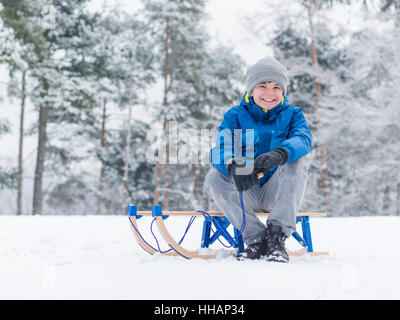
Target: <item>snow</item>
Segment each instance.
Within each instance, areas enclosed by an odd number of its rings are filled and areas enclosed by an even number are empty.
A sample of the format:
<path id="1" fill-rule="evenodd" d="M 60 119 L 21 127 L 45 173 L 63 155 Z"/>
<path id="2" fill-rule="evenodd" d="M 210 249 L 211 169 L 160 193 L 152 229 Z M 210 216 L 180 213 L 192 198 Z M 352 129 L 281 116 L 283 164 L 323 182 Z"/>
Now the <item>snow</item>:
<path id="1" fill-rule="evenodd" d="M 317 217 L 310 219 L 315 251 L 330 251 L 330 256 L 310 257 L 291 257 L 289 264 L 270 263 L 265 261 L 237 261 L 227 256 L 211 260 L 187 260 L 181 257 L 152 256 L 143 251 L 136 242 L 130 230 L 128 217 L 122 216 L 0 216 L 0 299 L 243 299 L 400 299 L 400 256 L 398 246 L 398 231 L 400 227 L 400 217 L 389 216 L 371 217 Z M 186 248 L 193 249 L 199 245 L 202 219 L 197 217 L 183 243 Z M 180 239 L 188 222 L 188 217 L 170 218 L 165 221 L 171 233 Z M 143 217 L 138 223 L 145 238 L 155 247 L 155 242 L 149 231 L 151 217 Z M 294 250 L 301 248 L 292 237 L 287 242 L 287 248 Z M 155 232 L 162 249 L 167 249 L 160 236 Z M 222 251 L 220 244 L 214 247 Z"/>

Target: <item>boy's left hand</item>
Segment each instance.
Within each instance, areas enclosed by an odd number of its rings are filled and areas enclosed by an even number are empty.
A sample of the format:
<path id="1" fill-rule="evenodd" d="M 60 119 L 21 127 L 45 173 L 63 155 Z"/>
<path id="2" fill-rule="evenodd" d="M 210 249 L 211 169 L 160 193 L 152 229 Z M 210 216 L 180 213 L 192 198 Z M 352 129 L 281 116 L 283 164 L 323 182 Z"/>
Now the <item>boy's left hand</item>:
<path id="1" fill-rule="evenodd" d="M 283 165 L 284 164 L 288 161 L 289 155 L 286 149 L 282 148 L 283 147 L 279 147 L 269 152 L 262 154 L 255 159 L 254 162 L 254 169 L 256 173 L 261 172 L 265 172 L 279 165 Z"/>

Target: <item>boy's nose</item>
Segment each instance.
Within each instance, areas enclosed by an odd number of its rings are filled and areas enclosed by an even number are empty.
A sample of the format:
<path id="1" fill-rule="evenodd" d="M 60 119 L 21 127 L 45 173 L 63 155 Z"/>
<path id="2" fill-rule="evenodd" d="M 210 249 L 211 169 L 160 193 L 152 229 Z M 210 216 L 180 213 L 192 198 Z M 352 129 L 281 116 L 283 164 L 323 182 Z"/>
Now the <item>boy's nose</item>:
<path id="1" fill-rule="evenodd" d="M 274 93 L 272 89 L 266 89 L 264 92 L 265 95 L 272 96 L 274 95 Z"/>

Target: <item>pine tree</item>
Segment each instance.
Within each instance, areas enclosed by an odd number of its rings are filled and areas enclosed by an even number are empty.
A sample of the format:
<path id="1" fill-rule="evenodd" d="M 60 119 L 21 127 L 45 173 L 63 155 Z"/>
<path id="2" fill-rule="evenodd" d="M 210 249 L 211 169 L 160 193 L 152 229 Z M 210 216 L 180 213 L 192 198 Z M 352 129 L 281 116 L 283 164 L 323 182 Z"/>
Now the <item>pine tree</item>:
<path id="1" fill-rule="evenodd" d="M 201 138 L 206 141 L 197 140 L 198 145 L 192 148 L 196 154 L 193 157 L 198 161 L 190 166 L 193 188 L 193 192 L 186 197 L 190 200 L 186 206 L 195 209 L 201 209 L 208 208 L 208 201 L 207 196 L 203 194 L 202 183 L 211 166 L 209 163 L 209 151 L 215 143 L 215 134 L 225 112 L 234 105 L 238 105 L 244 93 L 242 87 L 245 80 L 244 71 L 244 62 L 241 57 L 233 53 L 232 48 L 222 46 L 218 46 L 208 50 L 204 61 L 202 73 L 203 89 L 199 96 L 202 99 L 198 102 L 200 107 L 196 107 L 194 115 L 190 119 L 187 124 L 188 129 L 192 128 L 197 133 L 202 130 L 209 133 L 209 137 L 202 136 Z"/>
<path id="2" fill-rule="evenodd" d="M 95 207 L 96 214 L 103 214 L 105 208 L 111 209 L 110 202 L 115 213 L 115 204 L 125 206 L 131 193 L 130 189 L 131 181 L 126 178 L 130 174 L 130 167 L 135 159 L 126 159 L 122 166 L 126 169 L 125 176 L 119 176 L 110 168 L 108 159 L 111 145 L 120 142 L 112 140 L 116 137 L 107 123 L 110 110 L 116 109 L 131 109 L 136 105 L 142 102 L 143 91 L 153 80 L 152 58 L 146 27 L 135 15 L 125 15 L 117 10 L 95 15 L 91 23 L 85 27 L 78 21 L 73 29 L 77 33 L 70 35 L 70 40 L 64 43 L 66 53 L 69 61 L 67 65 L 73 74 L 77 74 L 89 84 L 97 98 L 94 103 L 99 107 L 91 109 L 85 120 L 78 121 L 79 127 L 72 133 L 81 139 L 86 139 L 86 149 L 78 148 L 80 155 L 85 154 L 86 160 L 100 162 L 100 178 L 94 187 L 88 173 L 80 182 L 89 190 L 90 202 L 97 198 L 91 208 Z M 117 188 L 123 196 L 117 201 L 114 193 L 111 197 L 109 190 L 116 190 L 117 183 L 124 188 Z M 66 170 L 66 182 L 70 181 L 69 177 L 75 180 L 77 176 Z M 129 144 L 129 127 L 122 129 L 128 132 L 126 144 Z M 60 185 L 64 186 L 65 182 L 59 181 Z M 68 168 L 74 162 L 69 161 Z M 106 170 L 111 170 L 110 174 Z M 57 184 L 54 189 L 58 189 Z"/>
<path id="3" fill-rule="evenodd" d="M 393 86 L 398 80 L 398 65 L 396 52 L 399 42 L 396 33 L 388 30 L 395 30 L 395 21 L 391 21 L 384 34 L 371 28 L 366 28 L 354 34 L 343 28 L 335 38 L 326 26 L 316 23 L 316 37 L 319 49 L 318 56 L 324 112 L 318 116 L 324 130 L 318 134 L 312 155 L 316 164 L 315 149 L 321 140 L 325 143 L 330 160 L 329 173 L 331 184 L 331 197 L 335 215 L 392 214 L 398 210 L 398 180 L 398 148 L 394 141 L 398 138 L 399 130 L 398 126 L 399 120 L 395 106 L 398 100 L 397 91 Z M 277 51 L 289 65 L 291 82 L 289 90 L 289 99 L 296 104 L 306 106 L 305 111 L 314 129 L 316 124 L 313 117 L 315 110 L 303 102 L 311 98 L 306 94 L 311 91 L 309 86 L 312 82 L 309 63 L 304 64 L 302 49 L 308 47 L 307 39 L 302 36 L 302 29 L 292 22 L 279 25 L 281 31 L 274 40 L 274 44 L 281 49 Z M 315 168 L 313 165 L 305 205 L 312 209 L 319 207 L 322 199 L 315 199 L 321 186 L 315 183 Z M 320 12 L 321 18 L 325 12 Z M 375 24 L 379 23 L 377 16 Z M 351 39 L 349 43 L 344 39 Z"/>
<path id="4" fill-rule="evenodd" d="M 26 82 L 28 70 L 28 50 L 15 37 L 13 29 L 5 27 L 1 16 L 1 12 L 3 8 L 1 2 L 0 5 L 0 64 L 3 63 L 7 64 L 9 72 L 10 80 L 8 94 L 20 98 L 20 104 L 21 108 L 20 113 L 19 144 L 17 178 L 17 209 L 16 214 L 19 215 L 22 213 L 22 190 L 23 168 L 23 149 L 24 127 L 25 104 L 27 93 Z M 5 131 L 9 130 L 7 122 L 4 122 L 2 131 L 0 129 L 0 134 Z M 20 75 L 21 81 L 18 81 L 18 75 Z M 2 180 L 7 180 L 4 175 Z M 11 177 L 9 173 L 7 177 Z"/>
<path id="5" fill-rule="evenodd" d="M 16 36 L 24 45 L 29 46 L 30 52 L 28 64 L 31 71 L 30 75 L 33 80 L 33 92 L 30 98 L 39 111 L 37 156 L 34 183 L 33 214 L 42 214 L 43 200 L 43 182 L 45 170 L 45 164 L 47 149 L 49 143 L 48 130 L 49 123 L 58 124 L 49 128 L 56 128 L 61 123 L 73 123 L 92 107 L 92 93 L 79 74 L 74 74 L 68 65 L 68 61 L 64 55 L 63 45 L 69 36 L 68 32 L 73 30 L 66 21 L 76 21 L 76 19 L 67 19 L 75 16 L 78 11 L 80 15 L 80 22 L 84 21 L 85 11 L 83 7 L 84 1 L 77 0 L 72 2 L 52 1 L 39 0 L 34 3 L 23 1 L 13 2 L 15 1 L 2 1 L 4 8 L 4 20 L 7 25 L 14 30 Z M 56 147 L 49 150 L 58 150 Z"/>
<path id="6" fill-rule="evenodd" d="M 163 203 L 163 208 L 199 208 L 205 204 L 206 200 L 203 194 L 201 184 L 210 165 L 199 165 L 200 159 L 200 148 L 210 149 L 210 145 L 202 146 L 200 140 L 201 129 L 211 129 L 216 128 L 223 115 L 224 111 L 238 101 L 241 94 L 237 88 L 239 83 L 243 81 L 243 63 L 239 57 L 233 54 L 231 49 L 222 47 L 210 49 L 208 41 L 209 37 L 204 26 L 205 14 L 205 4 L 204 0 L 180 1 L 158 1 L 145 1 L 144 6 L 147 19 L 152 22 L 153 38 L 155 42 L 155 54 L 158 60 L 159 70 L 164 85 L 162 107 L 155 107 L 155 118 L 161 119 L 161 144 L 158 155 L 161 162 L 157 167 L 154 204 Z M 176 132 L 175 136 L 168 137 L 171 130 Z M 168 140 L 174 144 L 169 146 Z"/>
<path id="7" fill-rule="evenodd" d="M 136 105 L 142 104 L 146 104 L 144 97 L 145 89 L 155 81 L 155 73 L 153 61 L 152 48 L 153 43 L 149 40 L 148 27 L 135 16 L 127 15 L 121 25 L 123 31 L 116 40 L 114 47 L 119 54 L 112 56 L 113 65 L 115 65 L 118 75 L 115 82 L 118 94 L 116 101 L 120 108 L 127 110 L 127 117 L 125 129 L 125 133 L 124 163 L 122 181 L 122 212 L 125 213 L 128 201 L 133 201 L 132 195 L 134 190 L 137 190 L 138 185 L 143 185 L 143 183 L 138 181 L 132 185 L 130 176 L 135 174 L 134 169 L 137 165 L 139 159 L 131 156 L 131 138 L 137 139 L 137 133 L 132 134 L 132 126 L 136 127 L 139 124 L 135 121 L 132 125 L 132 114 Z"/>
<path id="8" fill-rule="evenodd" d="M 150 129 L 149 125 L 140 121 L 136 120 L 134 125 L 130 126 L 130 133 L 127 133 L 126 125 L 119 129 L 108 130 L 108 140 L 113 142 L 106 145 L 106 151 L 103 156 L 105 167 L 104 183 L 107 188 L 107 192 L 103 196 L 104 205 L 107 212 L 117 214 L 121 213 L 121 207 L 126 207 L 127 204 L 121 196 L 125 191 L 128 193 L 127 198 L 132 203 L 139 207 L 151 207 L 152 201 L 152 193 L 154 186 L 152 177 L 154 173 L 152 165 L 146 161 L 146 154 L 149 144 L 146 140 L 146 134 Z M 127 151 L 126 144 L 128 140 L 130 144 L 128 157 L 133 161 L 129 161 L 128 173 L 126 173 L 126 167 Z M 126 136 L 130 136 L 129 141 Z"/>
<path id="9" fill-rule="evenodd" d="M 354 94 L 357 98 L 353 111 L 357 123 L 352 125 L 350 134 L 359 138 L 363 143 L 355 147 L 353 159 L 353 165 L 359 167 L 354 173 L 354 181 L 358 184 L 358 188 L 352 192 L 353 198 L 359 200 L 353 204 L 363 213 L 370 212 L 377 214 L 399 214 L 400 199 L 399 194 L 399 158 L 400 152 L 397 142 L 400 134 L 398 106 L 400 99 L 396 85 L 399 80 L 399 58 L 397 53 L 399 49 L 399 29 L 394 19 L 390 20 L 385 12 L 379 12 L 375 19 L 375 24 L 384 22 L 388 25 L 384 32 L 380 31 L 375 28 L 365 28 L 354 35 L 347 49 L 347 53 L 351 61 L 351 67 L 349 71 L 352 77 Z M 363 121 L 357 120 L 361 117 Z"/>
<path id="10" fill-rule="evenodd" d="M 157 169 L 154 203 L 160 203 L 162 184 L 165 191 L 163 203 L 164 208 L 169 208 L 171 174 L 170 157 L 170 146 L 168 142 L 168 120 L 184 120 L 189 118 L 191 114 L 190 109 L 197 105 L 199 100 L 198 95 L 201 91 L 201 73 L 205 52 L 205 47 L 207 39 L 203 25 L 205 0 L 189 0 L 185 1 L 179 0 L 170 1 L 160 0 L 153 0 L 144 2 L 144 8 L 147 20 L 152 22 L 153 38 L 157 44 L 155 54 L 158 60 L 159 69 L 164 85 L 162 106 L 156 116 L 162 118 L 162 123 L 165 151 L 159 154 L 161 160 L 164 164 L 159 163 Z M 165 173 L 164 182 L 162 182 L 163 168 Z"/>
<path id="11" fill-rule="evenodd" d="M 278 22 L 277 32 L 270 44 L 274 49 L 275 56 L 285 63 L 289 71 L 290 82 L 288 89 L 288 96 L 292 104 L 302 107 L 308 120 L 314 136 L 313 149 L 311 154 L 312 162 L 309 192 L 305 200 L 304 206 L 323 208 L 328 211 L 327 194 L 324 188 L 326 180 L 322 179 L 320 170 L 323 165 L 321 161 L 321 146 L 325 146 L 326 157 L 334 157 L 334 153 L 330 149 L 331 145 L 328 141 L 330 129 L 332 125 L 332 114 L 339 111 L 338 104 L 348 91 L 344 90 L 347 73 L 345 69 L 346 61 L 337 40 L 325 24 L 319 23 L 315 25 L 314 41 L 319 43 L 315 48 L 318 58 L 318 93 L 320 106 L 315 103 L 315 71 L 309 51 L 311 40 L 297 24 L 289 19 Z M 329 199 L 334 200 L 333 189 L 333 174 L 329 171 L 328 176 L 330 183 Z M 323 103 L 324 108 L 320 109 Z M 341 96 L 336 96 L 339 92 Z"/>

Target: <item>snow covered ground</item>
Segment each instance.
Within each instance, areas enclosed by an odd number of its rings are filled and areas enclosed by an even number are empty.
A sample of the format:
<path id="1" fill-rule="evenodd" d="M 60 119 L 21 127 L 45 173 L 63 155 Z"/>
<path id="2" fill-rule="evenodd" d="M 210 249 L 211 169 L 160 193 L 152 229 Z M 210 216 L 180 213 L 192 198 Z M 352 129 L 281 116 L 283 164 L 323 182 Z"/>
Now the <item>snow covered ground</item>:
<path id="1" fill-rule="evenodd" d="M 0 216 L 0 299 L 245 299 L 400 299 L 400 258 L 399 241 L 400 217 L 370 217 L 312 218 L 311 225 L 315 251 L 330 251 L 330 256 L 316 257 L 292 257 L 289 264 L 269 263 L 265 261 L 237 261 L 231 258 L 219 258 L 215 260 L 186 260 L 180 257 L 150 256 L 139 247 L 130 231 L 128 217 L 120 216 Z M 195 248 L 199 245 L 202 218 L 197 218 L 183 243 L 186 248 Z M 166 219 L 165 223 L 178 240 L 189 222 L 187 217 Z M 145 237 L 154 247 L 156 243 L 149 232 L 151 217 L 145 217 L 138 221 Z M 297 242 L 293 238 L 286 242 L 289 249 L 299 249 Z M 160 236 L 156 233 L 162 249 L 167 249 Z"/>

